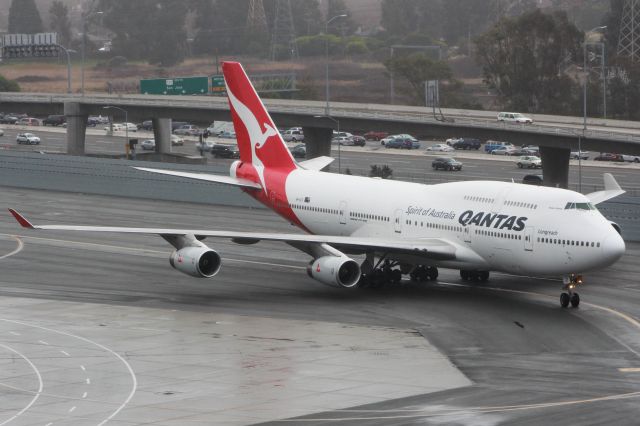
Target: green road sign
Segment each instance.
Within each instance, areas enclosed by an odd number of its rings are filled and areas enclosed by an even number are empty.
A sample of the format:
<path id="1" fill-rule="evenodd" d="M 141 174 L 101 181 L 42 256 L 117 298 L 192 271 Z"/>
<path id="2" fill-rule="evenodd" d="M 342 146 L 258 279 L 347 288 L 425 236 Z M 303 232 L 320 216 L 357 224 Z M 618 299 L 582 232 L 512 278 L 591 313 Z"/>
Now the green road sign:
<path id="1" fill-rule="evenodd" d="M 226 95 L 226 88 L 224 78 L 222 75 L 215 75 L 210 78 L 212 79 L 211 80 L 210 93 L 214 95 L 220 95 L 222 96 Z"/>
<path id="2" fill-rule="evenodd" d="M 140 92 L 143 94 L 156 94 L 179 95 L 205 95 L 209 94 L 208 77 L 203 77 L 172 78 L 160 79 L 150 79 L 140 80 Z"/>

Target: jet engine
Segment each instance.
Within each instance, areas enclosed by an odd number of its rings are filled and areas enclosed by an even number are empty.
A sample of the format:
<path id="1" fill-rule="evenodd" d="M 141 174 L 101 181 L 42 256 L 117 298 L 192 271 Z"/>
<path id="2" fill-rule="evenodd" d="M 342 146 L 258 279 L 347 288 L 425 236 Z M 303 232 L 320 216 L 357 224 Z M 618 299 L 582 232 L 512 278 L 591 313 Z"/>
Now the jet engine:
<path id="1" fill-rule="evenodd" d="M 312 260 L 307 267 L 307 272 L 310 277 L 326 285 L 341 288 L 350 288 L 355 286 L 359 281 L 361 273 L 360 267 L 357 262 L 345 256 L 341 257 L 335 256 L 325 256 Z"/>
<path id="2" fill-rule="evenodd" d="M 210 278 L 217 274 L 221 266 L 221 259 L 218 253 L 206 246 L 198 247 L 189 246 L 175 251 L 170 255 L 170 263 L 173 268 L 185 274 L 200 278 Z"/>

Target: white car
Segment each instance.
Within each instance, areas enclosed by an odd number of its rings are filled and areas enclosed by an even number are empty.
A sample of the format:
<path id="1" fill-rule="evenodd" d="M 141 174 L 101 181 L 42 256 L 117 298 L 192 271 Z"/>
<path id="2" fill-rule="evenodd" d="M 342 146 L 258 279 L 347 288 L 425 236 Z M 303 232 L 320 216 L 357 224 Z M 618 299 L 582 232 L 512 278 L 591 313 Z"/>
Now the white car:
<path id="1" fill-rule="evenodd" d="M 533 122 L 532 118 L 527 117 L 520 113 L 508 112 L 500 112 L 497 116 L 497 120 L 501 122 L 513 123 L 526 124 L 532 124 Z"/>
<path id="2" fill-rule="evenodd" d="M 4 136 L 4 129 L 1 129 L 0 127 L 0 137 L 3 136 Z"/>
<path id="3" fill-rule="evenodd" d="M 114 123 L 112 124 L 113 128 L 113 131 L 123 131 L 127 130 L 130 132 L 137 132 L 138 129 L 136 124 L 132 123 Z M 104 127 L 105 132 L 106 131 L 110 131 L 110 127 L 108 125 Z"/>
<path id="4" fill-rule="evenodd" d="M 622 157 L 625 162 L 627 162 L 640 163 L 640 156 L 628 155 L 623 154 Z"/>
<path id="5" fill-rule="evenodd" d="M 202 144 L 199 142 L 196 143 L 195 146 L 197 150 L 200 150 L 208 152 L 211 151 L 212 147 L 215 145 L 213 141 L 203 141 Z"/>
<path id="6" fill-rule="evenodd" d="M 442 152 L 449 152 L 454 151 L 456 150 L 452 147 L 446 144 L 435 144 L 426 148 L 427 151 Z"/>
<path id="7" fill-rule="evenodd" d="M 517 149 L 511 146 L 503 146 L 498 148 L 491 151 L 492 156 L 493 155 L 513 155 L 513 153 L 518 150 Z"/>
<path id="8" fill-rule="evenodd" d="M 16 140 L 18 144 L 40 144 L 40 138 L 35 135 L 31 133 L 21 133 L 17 135 Z"/>
<path id="9" fill-rule="evenodd" d="M 282 135 L 283 139 L 287 142 L 303 142 L 304 140 L 304 134 L 302 130 L 294 129 L 289 129 L 282 133 Z"/>
<path id="10" fill-rule="evenodd" d="M 140 145 L 143 150 L 154 150 L 155 148 L 155 140 L 151 139 L 147 139 L 147 140 L 142 141 Z"/>
<path id="11" fill-rule="evenodd" d="M 518 159 L 517 164 L 518 168 L 542 168 L 542 163 L 540 158 L 535 156 L 523 156 Z"/>
<path id="12" fill-rule="evenodd" d="M 336 137 L 332 138 L 331 143 L 334 144 L 342 145 L 346 146 L 350 146 L 354 145 L 354 143 L 353 138 L 352 138 L 345 136 L 338 136 L 340 137 Z"/>
<path id="13" fill-rule="evenodd" d="M 450 146 L 452 146 L 457 142 L 461 141 L 463 139 L 459 138 L 448 138 L 450 139 L 446 139 L 445 143 Z"/>
<path id="14" fill-rule="evenodd" d="M 590 152 L 586 151 L 571 151 L 570 156 L 571 159 L 580 159 L 585 160 L 589 158 Z"/>
<path id="15" fill-rule="evenodd" d="M 184 139 L 176 135 L 171 135 L 171 145 L 174 146 L 183 146 L 184 144 Z"/>

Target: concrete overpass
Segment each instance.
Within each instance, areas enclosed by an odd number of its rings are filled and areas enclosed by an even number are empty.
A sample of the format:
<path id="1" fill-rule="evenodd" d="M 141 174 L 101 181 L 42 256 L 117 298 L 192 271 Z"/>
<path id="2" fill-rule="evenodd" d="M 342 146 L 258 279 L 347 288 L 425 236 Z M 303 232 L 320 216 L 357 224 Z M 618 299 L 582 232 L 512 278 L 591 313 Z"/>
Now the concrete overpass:
<path id="1" fill-rule="evenodd" d="M 515 144 L 539 145 L 545 172 L 545 185 L 566 187 L 568 180 L 569 153 L 580 145 L 583 150 L 640 155 L 640 123 L 611 120 L 589 119 L 587 132 L 582 132 L 582 118 L 534 115 L 535 125 L 517 125 L 496 122 L 495 113 L 480 111 L 444 110 L 447 120 L 438 120 L 428 108 L 371 104 L 331 103 L 331 119 L 325 117 L 325 103 L 314 101 L 264 100 L 271 116 L 280 128 L 299 126 L 304 128 L 308 156 L 329 155 L 332 129 L 339 127 L 346 130 L 377 130 L 392 133 L 408 133 L 423 137 L 443 138 L 454 137 L 475 137 L 481 139 L 507 140 Z M 23 112 L 33 115 L 66 114 L 68 123 L 67 138 L 68 154 L 83 156 L 87 116 L 94 115 L 122 114 L 116 111 L 104 110 L 105 105 L 126 109 L 129 121 L 153 120 L 157 152 L 170 153 L 171 119 L 192 122 L 231 121 L 226 97 L 127 95 L 92 94 L 83 96 L 75 95 L 32 93 L 0 93 L 0 110 Z"/>

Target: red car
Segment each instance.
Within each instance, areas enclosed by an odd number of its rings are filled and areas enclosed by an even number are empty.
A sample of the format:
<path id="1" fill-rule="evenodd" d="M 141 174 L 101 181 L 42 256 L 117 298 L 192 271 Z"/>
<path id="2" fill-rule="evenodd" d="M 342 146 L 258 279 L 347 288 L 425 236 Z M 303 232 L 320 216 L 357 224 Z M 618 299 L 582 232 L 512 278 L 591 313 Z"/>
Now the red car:
<path id="1" fill-rule="evenodd" d="M 622 155 L 617 154 L 605 153 L 601 153 L 601 154 L 593 159 L 596 161 L 607 161 L 620 162 L 624 162 L 624 157 L 623 159 Z"/>
<path id="2" fill-rule="evenodd" d="M 367 140 L 371 140 L 378 141 L 390 135 L 386 132 L 378 131 L 370 131 L 366 133 L 362 136 Z"/>

